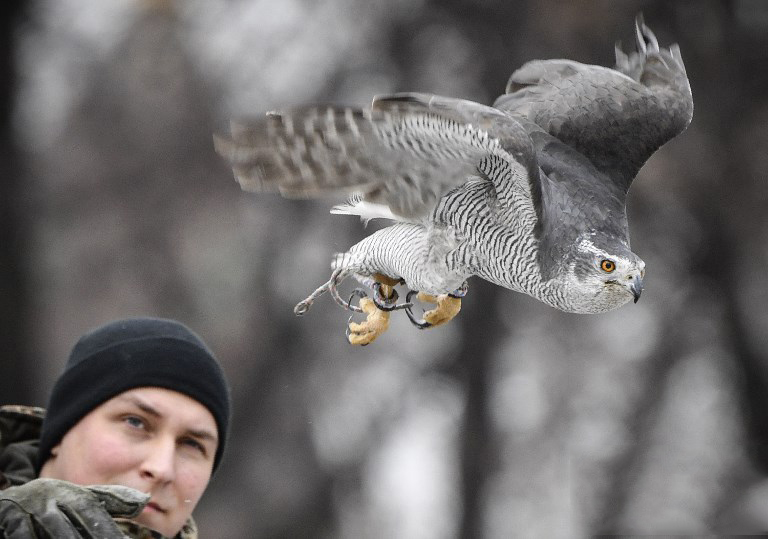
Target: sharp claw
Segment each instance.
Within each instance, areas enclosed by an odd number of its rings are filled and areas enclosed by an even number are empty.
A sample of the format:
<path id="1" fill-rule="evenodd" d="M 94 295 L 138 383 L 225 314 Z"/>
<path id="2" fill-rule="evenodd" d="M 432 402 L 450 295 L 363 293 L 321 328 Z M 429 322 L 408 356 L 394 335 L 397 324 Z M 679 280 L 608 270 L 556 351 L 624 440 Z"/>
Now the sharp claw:
<path id="1" fill-rule="evenodd" d="M 367 318 L 363 321 L 359 323 L 352 322 L 352 317 L 348 320 L 346 334 L 348 343 L 355 345 L 365 345 L 372 342 L 388 329 L 390 313 L 382 310 L 377 307 L 371 298 L 363 298 L 360 303 L 363 312 L 367 313 Z"/>
<path id="2" fill-rule="evenodd" d="M 353 315 L 351 315 L 348 320 L 347 325 L 345 332 L 345 335 L 347 342 L 351 344 L 351 337 L 352 333 L 350 327 L 351 322 L 352 324 Z M 366 346 L 371 343 L 362 343 L 364 344 L 359 344 L 359 346 Z"/>
<path id="3" fill-rule="evenodd" d="M 414 291 L 410 291 L 407 297 L 409 302 L 413 294 L 418 294 L 419 300 L 436 304 L 435 308 L 425 311 L 422 319 L 417 320 L 413 314 L 410 308 L 406 309 L 409 319 L 418 329 L 423 329 L 440 326 L 450 321 L 459 313 L 461 306 L 461 299 L 467 291 L 466 282 L 461 287 L 450 294 L 443 294 L 435 296 Z"/>
<path id="4" fill-rule="evenodd" d="M 417 320 L 412 311 L 413 304 L 411 301 L 412 296 L 418 292 L 411 289 L 408 293 L 406 297 L 406 302 L 409 306 L 405 308 L 406 314 L 413 325 L 420 329 L 426 329 L 431 327 L 433 325 L 423 319 Z"/>
<path id="5" fill-rule="evenodd" d="M 341 305 L 350 310 L 355 310 L 355 306 L 352 305 L 352 299 L 356 296 L 361 299 L 367 297 L 367 293 L 363 289 L 357 288 L 352 291 L 345 305 Z M 358 311 L 361 312 L 363 311 Z"/>
<path id="6" fill-rule="evenodd" d="M 422 319 L 417 321 L 416 317 L 412 314 L 411 308 L 406 309 L 406 313 L 409 319 L 413 325 L 419 329 L 427 329 L 433 326 L 432 324 Z"/>

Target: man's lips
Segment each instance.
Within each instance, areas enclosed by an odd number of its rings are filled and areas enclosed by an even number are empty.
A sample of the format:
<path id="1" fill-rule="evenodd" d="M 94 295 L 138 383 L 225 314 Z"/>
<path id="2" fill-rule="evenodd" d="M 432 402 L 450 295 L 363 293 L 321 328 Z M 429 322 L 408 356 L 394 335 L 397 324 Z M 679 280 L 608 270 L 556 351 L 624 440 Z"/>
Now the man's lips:
<path id="1" fill-rule="evenodd" d="M 150 502 L 146 504 L 145 509 L 147 509 L 161 513 L 165 513 L 167 511 L 155 502 L 151 501 Z"/>

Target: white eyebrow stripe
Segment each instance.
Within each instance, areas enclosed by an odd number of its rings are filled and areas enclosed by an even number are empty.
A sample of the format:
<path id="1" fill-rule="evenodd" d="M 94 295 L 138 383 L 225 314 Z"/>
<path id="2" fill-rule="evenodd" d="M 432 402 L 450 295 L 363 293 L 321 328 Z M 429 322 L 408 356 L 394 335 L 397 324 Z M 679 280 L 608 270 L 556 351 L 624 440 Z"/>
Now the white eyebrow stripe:
<path id="1" fill-rule="evenodd" d="M 585 251 L 605 256 L 609 256 L 606 252 L 596 247 L 592 241 L 585 238 L 580 241 L 579 246 L 578 245 L 579 250 Z"/>
<path id="2" fill-rule="evenodd" d="M 584 238 L 579 242 L 578 247 L 579 250 L 585 252 L 589 252 L 596 255 L 613 260 L 619 265 L 620 262 L 622 266 L 627 265 L 631 265 L 630 259 L 617 255 L 610 254 L 603 250 L 595 246 L 591 240 Z"/>

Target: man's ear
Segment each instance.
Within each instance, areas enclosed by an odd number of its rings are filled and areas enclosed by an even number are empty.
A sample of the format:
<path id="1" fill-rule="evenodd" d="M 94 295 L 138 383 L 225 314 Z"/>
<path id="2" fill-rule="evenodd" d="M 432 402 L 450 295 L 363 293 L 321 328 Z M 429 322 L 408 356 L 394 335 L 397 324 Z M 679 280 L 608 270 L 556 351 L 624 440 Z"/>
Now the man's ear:
<path id="1" fill-rule="evenodd" d="M 43 463 L 39 473 L 39 477 L 44 478 L 54 478 L 55 471 L 53 470 L 54 464 L 53 464 L 57 456 L 60 449 L 60 443 L 50 450 L 47 460 Z"/>

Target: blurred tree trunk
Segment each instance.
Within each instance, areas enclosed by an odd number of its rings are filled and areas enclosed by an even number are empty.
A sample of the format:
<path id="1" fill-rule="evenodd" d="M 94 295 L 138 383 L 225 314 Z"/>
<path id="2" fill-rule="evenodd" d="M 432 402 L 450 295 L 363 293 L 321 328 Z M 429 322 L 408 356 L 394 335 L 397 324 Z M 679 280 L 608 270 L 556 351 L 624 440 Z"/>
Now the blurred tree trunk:
<path id="1" fill-rule="evenodd" d="M 459 373 L 458 377 L 465 390 L 466 398 L 464 417 L 459 441 L 462 505 L 462 516 L 459 524 L 460 538 L 483 537 L 483 493 L 493 460 L 491 452 L 495 445 L 492 439 L 488 413 L 488 375 L 493 353 L 499 349 L 499 335 L 505 335 L 495 308 L 498 291 L 494 285 L 474 278 L 471 285 L 470 301 L 464 301 L 460 319 L 463 337 L 457 360 Z"/>
<path id="2" fill-rule="evenodd" d="M 15 30 L 23 15 L 24 3 L 20 0 L 3 1 L 0 12 L 0 79 L 2 83 L 0 87 L 0 349 L 2 356 L 0 383 L 0 403 L 25 403 L 30 393 L 30 374 L 27 340 L 27 329 L 29 320 L 27 280 L 24 265 L 26 236 L 28 228 L 24 202 L 21 198 L 23 175 L 23 169 L 13 136 L 12 117 L 16 89 L 15 42 Z"/>

